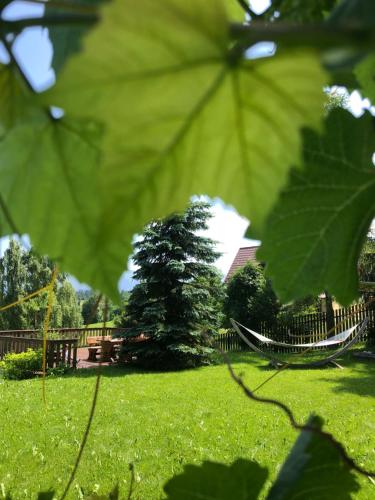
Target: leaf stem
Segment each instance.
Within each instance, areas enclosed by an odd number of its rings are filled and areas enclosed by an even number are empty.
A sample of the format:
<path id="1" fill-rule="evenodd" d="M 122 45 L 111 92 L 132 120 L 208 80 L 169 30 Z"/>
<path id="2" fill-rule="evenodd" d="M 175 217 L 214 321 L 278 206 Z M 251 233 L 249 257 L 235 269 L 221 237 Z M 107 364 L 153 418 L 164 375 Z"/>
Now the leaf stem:
<path id="1" fill-rule="evenodd" d="M 231 23 L 230 27 L 230 31 L 232 38 L 238 41 L 245 48 L 259 41 L 268 41 L 281 42 L 287 44 L 296 44 L 315 47 L 321 47 L 330 48 L 344 45 L 351 46 L 357 46 L 368 50 L 375 45 L 375 39 L 374 32 L 369 29 L 360 29 L 348 27 L 334 27 L 327 24 L 296 24 L 283 22 L 273 23 L 260 21 L 256 21 L 249 24 Z"/>

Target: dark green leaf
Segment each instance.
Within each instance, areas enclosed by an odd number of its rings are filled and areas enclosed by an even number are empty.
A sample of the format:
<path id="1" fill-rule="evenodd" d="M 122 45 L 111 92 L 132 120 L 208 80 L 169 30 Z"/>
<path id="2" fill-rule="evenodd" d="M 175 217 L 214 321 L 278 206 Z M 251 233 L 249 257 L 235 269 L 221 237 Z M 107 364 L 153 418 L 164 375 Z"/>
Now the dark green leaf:
<path id="1" fill-rule="evenodd" d="M 27 95 L 27 92 L 16 70 L 10 65 L 4 65 L 0 63 L 0 137 L 10 128 L 14 126 L 26 113 L 30 104 L 30 100 Z"/>
<path id="2" fill-rule="evenodd" d="M 117 484 L 108 495 L 100 495 L 95 493 L 84 497 L 85 499 L 86 500 L 118 500 L 119 498 L 119 488 Z"/>
<path id="3" fill-rule="evenodd" d="M 40 254 L 48 254 L 50 258 L 57 261 L 60 269 L 71 272 L 84 282 L 100 285 L 102 290 L 113 297 L 117 294 L 116 280 L 112 271 L 110 254 L 103 257 L 102 250 L 105 246 L 98 231 L 101 205 L 97 181 L 101 129 L 94 121 L 65 119 L 55 121 L 45 113 L 35 111 L 34 118 L 18 124 L 10 130 L 0 144 L 0 171 L 1 199 L 3 207 L 7 207 L 8 219 L 1 215 L 1 236 L 14 232 L 14 225 L 19 233 L 30 235 L 32 243 Z"/>
<path id="4" fill-rule="evenodd" d="M 354 474 L 342 460 L 337 449 L 330 443 L 315 433 L 303 430 L 298 438 L 282 468 L 266 500 L 330 500 L 335 499 L 350 500 L 353 494 L 361 488 Z M 315 416 L 310 418 L 307 424 L 321 429 L 324 421 L 319 417 Z"/>
<path id="5" fill-rule="evenodd" d="M 90 30 L 92 26 L 85 24 L 68 24 L 66 25 L 58 25 L 49 27 L 49 37 L 53 46 L 53 51 L 52 66 L 56 73 L 60 71 L 68 58 L 73 54 L 81 50 L 82 46 L 82 37 Z M 80 0 L 75 2 L 76 12 L 80 12 L 79 9 L 81 6 L 86 7 L 93 7 L 92 12 L 99 13 L 99 9 L 96 9 L 99 5 L 110 0 Z M 49 6 L 46 1 L 45 15 L 64 16 L 66 12 L 72 12 L 69 9 L 69 4 L 67 4 L 67 10 L 53 6 Z"/>
<path id="6" fill-rule="evenodd" d="M 323 20 L 327 12 L 329 12 L 334 6 L 337 0 L 273 0 L 270 8 L 265 12 L 265 17 L 269 19 L 274 17 L 276 11 L 282 21 L 303 22 L 318 22 Z"/>
<path id="7" fill-rule="evenodd" d="M 374 105 L 375 103 L 375 54 L 372 54 L 363 61 L 356 67 L 355 72 L 357 79 L 361 86 L 361 92 L 364 96 L 369 98 Z"/>
<path id="8" fill-rule="evenodd" d="M 219 500 L 228 500 L 232 499 L 241 500 L 253 500 L 257 498 L 263 486 L 268 474 L 267 469 L 261 467 L 257 463 L 242 459 L 238 459 L 230 466 L 218 463 L 206 461 L 200 466 L 192 465 L 185 466 L 182 474 L 175 476 L 166 483 L 164 487 L 168 500 L 192 500 L 196 499 Z"/>
<path id="9" fill-rule="evenodd" d="M 332 13 L 328 20 L 331 25 L 361 29 L 366 27 L 373 29 L 375 25 L 375 4 L 374 0 L 343 0 Z"/>
<path id="10" fill-rule="evenodd" d="M 343 304 L 347 304 L 357 296 L 358 287 L 357 266 L 360 251 L 375 212 L 375 171 L 372 161 L 375 144 L 373 119 L 367 112 L 361 119 L 356 119 L 347 111 L 336 109 L 327 118 L 325 135 L 321 137 L 307 129 L 304 134 L 304 159 L 305 167 L 303 172 L 293 172 L 288 186 L 282 193 L 278 202 L 273 210 L 262 238 L 263 244 L 256 257 L 267 262 L 267 272 L 281 300 L 285 302 L 327 290 Z"/>

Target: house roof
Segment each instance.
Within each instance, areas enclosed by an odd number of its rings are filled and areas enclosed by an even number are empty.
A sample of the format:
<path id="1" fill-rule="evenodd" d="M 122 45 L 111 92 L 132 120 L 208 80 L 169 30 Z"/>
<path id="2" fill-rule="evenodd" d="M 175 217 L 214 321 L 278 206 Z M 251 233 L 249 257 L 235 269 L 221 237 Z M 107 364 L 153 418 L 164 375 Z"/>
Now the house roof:
<path id="1" fill-rule="evenodd" d="M 259 246 L 251 246 L 247 247 L 241 247 L 238 251 L 226 276 L 224 281 L 227 282 L 233 275 L 237 270 L 241 268 L 249 261 L 257 262 L 256 257 L 256 252 Z"/>

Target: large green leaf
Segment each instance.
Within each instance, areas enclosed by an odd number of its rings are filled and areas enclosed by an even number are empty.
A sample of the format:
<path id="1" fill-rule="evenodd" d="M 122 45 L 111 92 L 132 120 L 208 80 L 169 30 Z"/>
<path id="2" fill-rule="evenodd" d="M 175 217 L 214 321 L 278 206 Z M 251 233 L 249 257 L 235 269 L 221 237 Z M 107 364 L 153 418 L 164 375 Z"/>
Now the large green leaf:
<path id="1" fill-rule="evenodd" d="M 309 431 L 302 431 L 285 462 L 266 500 L 329 500 L 333 499 L 350 500 L 353 493 L 359 490 L 360 486 L 355 476 L 343 461 L 337 449 L 325 439 Z M 311 417 L 306 424 L 321 429 L 323 422 L 320 417 Z"/>
<path id="2" fill-rule="evenodd" d="M 372 156 L 375 149 L 375 139 L 373 119 L 368 113 L 359 119 L 355 119 L 350 113 L 341 109 L 336 109 L 328 116 L 325 135 L 321 137 L 311 131 L 304 132 L 304 154 L 305 168 L 303 172 L 293 172 L 290 181 L 274 208 L 267 224 L 258 258 L 267 262 L 267 271 L 281 299 L 286 301 L 327 290 L 343 304 L 347 304 L 357 296 L 358 286 L 357 263 L 361 247 L 372 219 L 375 214 L 375 169 L 372 163 Z"/>
<path id="3" fill-rule="evenodd" d="M 252 500 L 257 498 L 268 475 L 267 469 L 261 467 L 257 463 L 242 459 L 237 459 L 234 463 L 229 466 L 223 464 L 206 461 L 200 466 L 192 465 L 186 465 L 182 474 L 175 476 L 167 482 L 164 487 L 168 500 L 192 500 L 196 499 L 225 500 L 233 499 L 240 500 Z"/>
<path id="4" fill-rule="evenodd" d="M 18 232 L 30 234 L 33 245 L 40 253 L 47 254 L 58 263 L 60 269 L 73 273 L 83 281 L 90 283 L 101 281 L 103 290 L 114 296 L 116 292 L 116 282 L 111 271 L 111 255 L 102 255 L 100 246 L 96 245 L 98 220 L 100 216 L 100 194 L 97 187 L 100 129 L 95 123 L 68 119 L 54 120 L 45 113 L 35 111 L 33 119 L 20 123 L 11 129 L 0 143 L 0 192 L 2 204 L 6 207 L 12 223 L 1 213 L 0 228 L 1 236 L 13 232 L 15 226 Z"/>
<path id="5" fill-rule="evenodd" d="M 4 65 L 0 63 L 0 137 L 20 119 L 20 117 L 24 116 L 28 108 L 30 99 L 28 98 L 26 89 L 24 87 L 23 83 L 20 79 L 18 74 L 11 65 Z"/>
<path id="6" fill-rule="evenodd" d="M 202 193 L 220 197 L 250 218 L 255 226 L 260 228 L 281 187 L 285 184 L 290 166 L 299 162 L 300 150 L 300 126 L 318 127 L 324 100 L 322 89 L 325 77 L 315 53 L 307 50 L 291 51 L 270 58 L 251 61 L 233 54 L 225 10 L 220 0 L 192 0 L 186 3 L 175 0 L 118 0 L 103 8 L 103 22 L 87 36 L 84 51 L 67 64 L 56 87 L 46 97 L 49 103 L 63 107 L 67 112 L 97 118 L 105 124 L 107 132 L 104 141 L 105 165 L 102 172 L 102 180 L 107 198 L 101 241 L 108 245 L 108 251 L 118 256 L 117 275 L 122 271 L 124 243 L 149 220 L 182 208 L 191 195 Z M 102 283 L 97 281 L 95 285 L 102 289 Z"/>
<path id="7" fill-rule="evenodd" d="M 356 66 L 355 72 L 357 79 L 361 86 L 361 91 L 363 95 L 367 97 L 371 100 L 372 104 L 375 104 L 375 54 L 372 54 L 359 64 Z"/>

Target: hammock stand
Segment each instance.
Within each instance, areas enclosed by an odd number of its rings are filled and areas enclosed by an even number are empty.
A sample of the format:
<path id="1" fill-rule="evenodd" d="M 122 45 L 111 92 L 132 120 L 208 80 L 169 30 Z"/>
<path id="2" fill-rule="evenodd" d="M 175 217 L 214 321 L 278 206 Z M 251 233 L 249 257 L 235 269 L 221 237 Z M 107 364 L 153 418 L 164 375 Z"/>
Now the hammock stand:
<path id="1" fill-rule="evenodd" d="M 327 339 L 315 343 L 301 344 L 291 344 L 275 341 L 264 336 L 245 327 L 233 319 L 230 319 L 233 327 L 242 340 L 254 351 L 258 353 L 263 357 L 269 360 L 272 366 L 277 369 L 285 367 L 296 368 L 311 368 L 324 366 L 328 364 L 332 364 L 337 367 L 343 368 L 334 360 L 343 354 L 353 345 L 359 340 L 367 326 L 368 318 L 365 318 L 362 322 L 347 330 Z M 312 347 L 323 347 L 340 344 L 346 341 L 357 328 L 357 331 L 350 341 L 344 346 L 328 356 L 316 361 L 304 363 L 288 363 L 262 350 L 255 345 L 241 332 L 240 327 L 243 328 L 260 341 L 265 344 L 286 347 L 300 348 L 304 349 Z"/>

